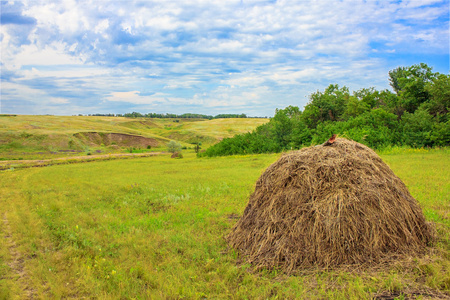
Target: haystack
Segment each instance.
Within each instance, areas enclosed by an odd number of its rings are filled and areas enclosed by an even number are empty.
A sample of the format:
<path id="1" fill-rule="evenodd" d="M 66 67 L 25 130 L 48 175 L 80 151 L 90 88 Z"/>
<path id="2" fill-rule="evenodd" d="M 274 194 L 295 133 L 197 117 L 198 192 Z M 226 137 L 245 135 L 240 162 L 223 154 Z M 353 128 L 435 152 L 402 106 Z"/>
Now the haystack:
<path id="1" fill-rule="evenodd" d="M 404 184 L 381 159 L 376 153 L 369 148 L 356 142 L 339 138 L 331 143 L 304 149 L 286 154 L 268 168 L 257 181 L 256 186 L 243 215 L 226 238 L 229 244 L 238 250 L 243 260 L 258 268 L 277 268 L 289 273 L 314 268 L 332 268 L 344 265 L 365 265 L 423 253 L 427 244 L 432 241 L 432 234 L 418 203 L 410 194 Z"/>

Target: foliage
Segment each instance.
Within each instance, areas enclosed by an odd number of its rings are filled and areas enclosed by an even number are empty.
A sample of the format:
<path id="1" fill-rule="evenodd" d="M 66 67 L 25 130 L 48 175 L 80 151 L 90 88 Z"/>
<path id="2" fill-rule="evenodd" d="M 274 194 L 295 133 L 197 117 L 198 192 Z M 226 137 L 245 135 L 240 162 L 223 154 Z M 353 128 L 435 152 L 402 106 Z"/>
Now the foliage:
<path id="1" fill-rule="evenodd" d="M 413 113 L 405 112 L 402 118 L 404 144 L 414 147 L 419 147 L 432 146 L 433 144 L 430 138 L 433 127 L 433 117 L 426 111 L 422 109 L 419 109 Z"/>
<path id="2" fill-rule="evenodd" d="M 374 109 L 344 122 L 326 122 L 319 125 L 315 131 L 313 139 L 313 144 L 319 144 L 326 140 L 333 134 L 337 132 L 348 138 L 367 145 L 372 148 L 382 148 L 389 145 L 396 145 L 399 134 L 396 127 L 397 125 L 396 116 L 381 109 Z"/>
<path id="3" fill-rule="evenodd" d="M 427 83 L 426 87 L 425 87 L 430 96 L 430 100 L 428 103 L 424 103 L 424 107 L 428 110 L 428 112 L 434 116 L 439 118 L 439 120 L 446 121 L 450 120 L 448 117 L 448 114 L 450 110 L 450 75 L 440 74 L 430 82 Z"/>
<path id="4" fill-rule="evenodd" d="M 179 143 L 175 141 L 170 141 L 167 145 L 168 151 L 172 153 L 179 152 L 181 151 L 182 147 L 183 146 Z"/>
<path id="5" fill-rule="evenodd" d="M 444 123 L 445 122 L 437 123 L 433 124 L 433 127 L 431 131 L 429 139 L 431 140 L 432 144 L 438 146 L 442 147 L 450 145 L 450 118 L 446 118 L 448 119 L 448 121 Z"/>
<path id="6" fill-rule="evenodd" d="M 336 121 L 341 119 L 346 109 L 347 104 L 350 97 L 349 90 L 346 86 L 340 88 L 336 83 L 335 85 L 331 84 L 326 88 L 324 92 L 320 92 L 318 91 L 310 95 L 310 101 L 305 107 L 305 113 L 307 114 L 304 118 L 306 123 L 310 125 L 310 128 L 314 128 L 319 122 L 332 121 Z M 311 108 L 312 112 L 308 113 Z"/>
<path id="7" fill-rule="evenodd" d="M 430 99 L 430 95 L 426 87 L 428 83 L 432 82 L 436 78 L 437 74 L 432 72 L 432 68 L 423 63 L 407 67 L 400 67 L 389 72 L 391 86 L 392 86 L 402 102 L 402 106 L 407 112 L 412 113 L 423 103 Z"/>
<path id="8" fill-rule="evenodd" d="M 338 134 L 377 149 L 398 145 L 405 145 L 413 147 L 423 147 L 446 146 L 450 145 L 450 140 L 448 128 L 450 100 L 450 76 L 432 72 L 431 68 L 424 63 L 407 67 L 399 67 L 389 72 L 390 83 L 395 93 L 388 90 L 378 91 L 373 88 L 363 88 L 350 94 L 349 89 L 335 84 L 329 85 L 323 92 L 318 91 L 310 95 L 310 100 L 302 112 L 297 106 L 290 106 L 283 109 L 277 109 L 273 118 L 266 124 L 257 128 L 250 133 L 238 135 L 232 138 L 226 139 L 208 149 L 203 155 L 210 156 L 257 153 L 277 152 L 292 149 L 297 149 L 314 144 L 322 143 L 333 134 Z"/>

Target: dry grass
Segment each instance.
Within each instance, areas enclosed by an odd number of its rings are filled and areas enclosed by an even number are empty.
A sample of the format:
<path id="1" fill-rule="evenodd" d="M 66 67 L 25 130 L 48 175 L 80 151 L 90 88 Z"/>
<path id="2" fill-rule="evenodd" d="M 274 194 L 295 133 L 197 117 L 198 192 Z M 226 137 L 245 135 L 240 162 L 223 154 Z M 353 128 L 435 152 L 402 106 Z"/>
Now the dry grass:
<path id="1" fill-rule="evenodd" d="M 418 202 L 412 197 L 404 184 L 381 159 L 374 151 L 364 145 L 343 139 L 337 139 L 333 145 L 311 147 L 286 154 L 268 168 L 259 179 L 243 215 L 227 238 L 230 245 L 238 249 L 243 259 L 257 268 L 278 268 L 289 274 L 312 268 L 324 269 L 351 265 L 366 266 L 423 254 L 433 238 L 432 229 L 426 222 Z"/>

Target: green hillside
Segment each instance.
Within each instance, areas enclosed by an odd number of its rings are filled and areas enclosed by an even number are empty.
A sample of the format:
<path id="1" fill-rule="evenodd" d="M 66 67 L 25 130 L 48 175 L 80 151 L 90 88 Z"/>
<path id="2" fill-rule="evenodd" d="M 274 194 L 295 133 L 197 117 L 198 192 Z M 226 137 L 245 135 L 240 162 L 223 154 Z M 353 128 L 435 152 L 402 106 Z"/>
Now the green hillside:
<path id="1" fill-rule="evenodd" d="M 201 142 L 203 149 L 225 138 L 241 133 L 249 132 L 259 126 L 266 123 L 268 119 L 245 118 L 208 120 L 202 119 L 158 119 L 90 116 L 44 116 L 16 115 L 18 116 L 0 116 L 0 159 L 29 159 L 53 156 L 73 155 L 75 153 L 89 152 L 106 153 L 129 151 L 130 148 L 145 149 L 151 151 L 163 151 L 170 140 L 175 140 L 187 148 L 193 147 L 192 143 Z"/>

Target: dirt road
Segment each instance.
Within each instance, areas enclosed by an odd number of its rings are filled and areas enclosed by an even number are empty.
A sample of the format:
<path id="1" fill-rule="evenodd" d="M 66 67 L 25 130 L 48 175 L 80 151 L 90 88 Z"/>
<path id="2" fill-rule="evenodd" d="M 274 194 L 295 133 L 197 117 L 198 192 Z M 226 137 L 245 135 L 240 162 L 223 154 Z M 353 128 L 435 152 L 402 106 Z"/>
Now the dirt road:
<path id="1" fill-rule="evenodd" d="M 4 170 L 14 168 L 41 167 L 44 166 L 60 164 L 72 163 L 76 163 L 98 161 L 116 159 L 120 159 L 133 158 L 154 156 L 162 154 L 166 152 L 150 152 L 148 153 L 119 153 L 111 154 L 93 155 L 77 156 L 54 158 L 50 159 L 38 160 L 14 160 L 0 161 L 0 170 Z"/>

